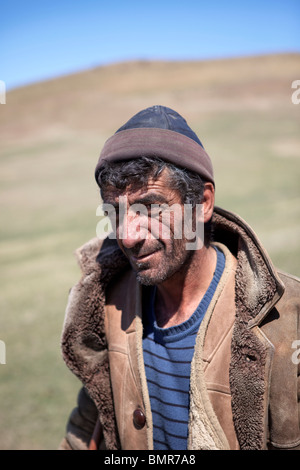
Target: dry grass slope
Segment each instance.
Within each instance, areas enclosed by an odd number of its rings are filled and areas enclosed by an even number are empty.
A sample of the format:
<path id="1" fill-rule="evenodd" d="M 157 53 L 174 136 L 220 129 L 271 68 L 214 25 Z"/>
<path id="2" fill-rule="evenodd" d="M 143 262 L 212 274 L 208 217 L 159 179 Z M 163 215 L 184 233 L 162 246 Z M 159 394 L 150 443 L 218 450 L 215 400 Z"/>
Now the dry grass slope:
<path id="1" fill-rule="evenodd" d="M 1 277 L 1 298 L 0 339 L 5 341 L 7 353 L 6 365 L 0 365 L 0 449 L 55 449 L 63 435 L 68 413 L 75 404 L 78 383 L 62 362 L 59 343 L 68 290 L 78 279 L 79 271 L 72 254 L 76 247 L 95 235 L 97 221 L 96 210 L 99 201 L 93 173 L 98 154 L 106 138 L 135 113 L 148 106 L 160 104 L 174 108 L 186 118 L 203 142 L 214 163 L 217 189 L 217 204 L 237 212 L 251 224 L 269 251 L 274 263 L 282 269 L 300 276 L 299 259 L 300 215 L 299 192 L 300 168 L 300 107 L 291 102 L 291 83 L 300 77 L 300 55 L 274 55 L 205 62 L 136 62 L 115 64 L 13 90 L 7 95 L 6 104 L 0 107 L 0 177 L 1 237 L 0 241 Z"/>

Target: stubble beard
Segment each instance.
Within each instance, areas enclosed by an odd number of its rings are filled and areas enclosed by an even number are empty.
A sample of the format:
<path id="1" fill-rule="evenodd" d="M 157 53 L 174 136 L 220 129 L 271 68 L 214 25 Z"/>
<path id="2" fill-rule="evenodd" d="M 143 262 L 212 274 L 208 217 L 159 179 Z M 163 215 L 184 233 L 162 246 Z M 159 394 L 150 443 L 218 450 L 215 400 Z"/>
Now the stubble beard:
<path id="1" fill-rule="evenodd" d="M 158 285 L 171 278 L 175 274 L 183 269 L 188 265 L 192 255 L 192 251 L 186 251 L 182 243 L 178 247 L 173 239 L 172 249 L 169 253 L 163 248 L 161 248 L 161 259 L 159 265 L 153 266 L 151 262 L 152 261 L 136 263 L 135 269 L 137 274 L 137 279 L 142 285 L 149 286 Z"/>

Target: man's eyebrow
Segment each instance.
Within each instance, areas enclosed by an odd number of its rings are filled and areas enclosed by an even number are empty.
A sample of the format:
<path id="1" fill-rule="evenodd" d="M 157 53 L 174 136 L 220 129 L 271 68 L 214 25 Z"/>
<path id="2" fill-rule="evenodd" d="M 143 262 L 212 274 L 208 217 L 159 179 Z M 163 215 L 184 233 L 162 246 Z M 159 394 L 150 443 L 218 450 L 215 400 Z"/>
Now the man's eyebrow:
<path id="1" fill-rule="evenodd" d="M 141 204 L 145 205 L 154 204 L 166 204 L 168 201 L 164 195 L 155 193 L 150 193 L 152 194 L 146 194 L 145 196 L 141 196 L 136 199 L 133 203 L 134 204 Z M 102 205 L 106 204 L 111 206 L 115 208 L 118 208 L 120 202 L 119 199 L 112 199 L 108 198 L 104 198 Z"/>
<path id="2" fill-rule="evenodd" d="M 134 203 L 137 204 L 142 204 L 146 205 L 158 203 L 167 203 L 167 199 L 161 194 L 152 193 L 144 196 L 142 196 L 136 200 L 135 201 Z"/>

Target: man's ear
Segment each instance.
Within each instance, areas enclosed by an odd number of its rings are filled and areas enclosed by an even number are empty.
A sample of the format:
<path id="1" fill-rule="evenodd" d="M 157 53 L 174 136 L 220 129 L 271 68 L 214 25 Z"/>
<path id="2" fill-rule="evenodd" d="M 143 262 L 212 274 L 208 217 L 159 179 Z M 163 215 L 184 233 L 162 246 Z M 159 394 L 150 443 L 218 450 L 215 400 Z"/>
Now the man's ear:
<path id="1" fill-rule="evenodd" d="M 214 208 L 215 196 L 215 190 L 214 185 L 210 182 L 206 182 L 204 185 L 204 189 L 202 202 L 203 208 L 204 223 L 208 222 L 211 218 L 213 213 Z"/>

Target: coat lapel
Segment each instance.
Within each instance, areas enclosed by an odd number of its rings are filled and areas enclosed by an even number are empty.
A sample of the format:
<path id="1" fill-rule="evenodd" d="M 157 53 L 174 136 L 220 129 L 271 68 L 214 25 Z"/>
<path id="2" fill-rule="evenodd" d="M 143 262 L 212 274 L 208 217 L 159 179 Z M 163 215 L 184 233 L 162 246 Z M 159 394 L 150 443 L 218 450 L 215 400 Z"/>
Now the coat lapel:
<path id="1" fill-rule="evenodd" d="M 103 243 L 98 239 L 93 239 L 77 251 L 77 256 L 82 272 L 82 278 L 71 290 L 66 311 L 61 343 L 63 357 L 68 367 L 80 380 L 87 390 L 98 410 L 107 449 L 119 449 L 120 445 L 115 416 L 110 377 L 110 373 L 104 322 L 105 318 L 105 290 L 109 282 L 128 265 L 128 261 L 117 248 L 115 242 L 108 239 Z"/>

